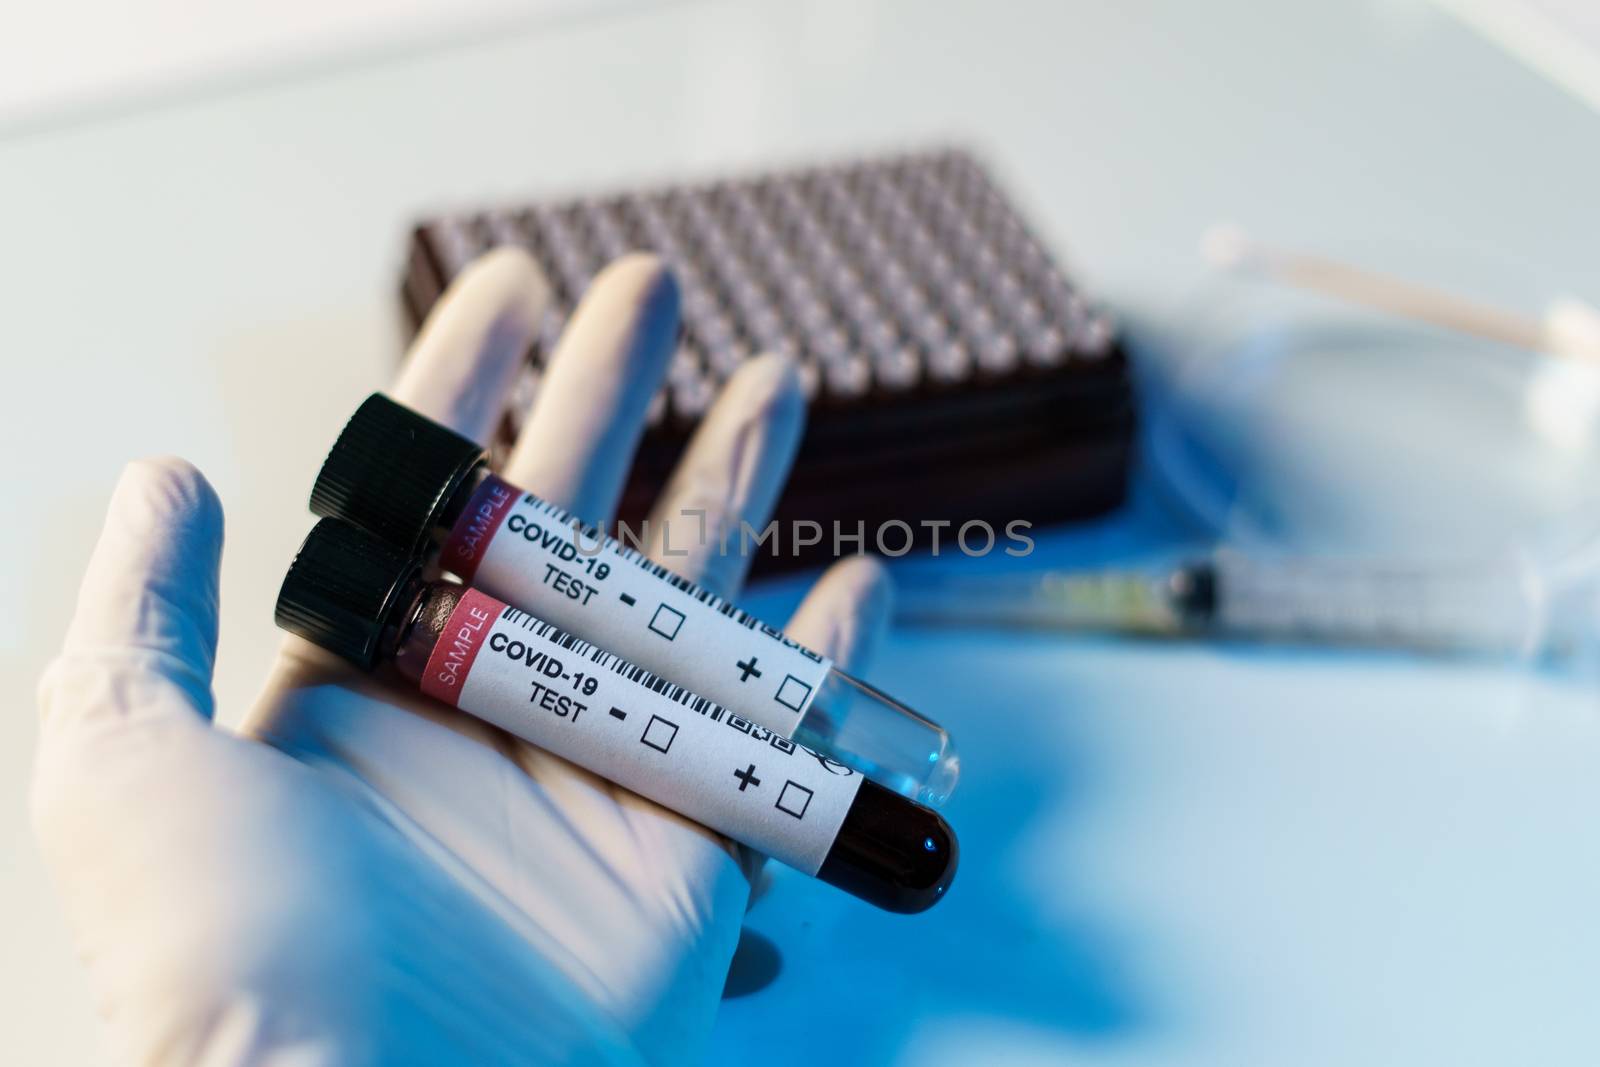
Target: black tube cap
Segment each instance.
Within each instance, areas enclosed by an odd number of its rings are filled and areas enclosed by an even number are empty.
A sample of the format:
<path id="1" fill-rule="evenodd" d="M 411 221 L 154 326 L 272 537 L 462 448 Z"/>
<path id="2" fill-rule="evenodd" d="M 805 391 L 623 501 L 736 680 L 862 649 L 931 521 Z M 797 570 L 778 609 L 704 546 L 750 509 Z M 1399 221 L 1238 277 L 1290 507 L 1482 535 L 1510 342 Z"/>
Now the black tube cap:
<path id="1" fill-rule="evenodd" d="M 407 554 L 352 525 L 336 519 L 323 519 L 316 524 L 302 545 L 281 586 L 275 610 L 276 624 L 366 669 L 375 665 L 385 627 L 394 622 L 392 615 L 403 608 L 421 573 L 421 559 Z"/>
<path id="2" fill-rule="evenodd" d="M 469 472 L 487 456 L 482 446 L 380 394 L 373 394 L 358 408 L 335 443 L 315 481 L 310 504 L 313 514 L 347 520 L 407 551 L 421 551 L 446 506 Z"/>

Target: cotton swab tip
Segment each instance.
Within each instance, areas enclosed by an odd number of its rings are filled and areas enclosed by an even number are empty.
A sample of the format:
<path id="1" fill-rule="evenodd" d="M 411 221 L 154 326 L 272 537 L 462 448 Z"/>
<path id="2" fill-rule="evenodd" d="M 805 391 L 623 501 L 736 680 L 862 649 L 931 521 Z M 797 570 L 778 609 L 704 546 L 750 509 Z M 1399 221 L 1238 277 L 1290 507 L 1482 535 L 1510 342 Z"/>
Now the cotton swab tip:
<path id="1" fill-rule="evenodd" d="M 1232 270 L 1247 266 L 1253 259 L 1251 242 L 1243 229 L 1233 224 L 1221 223 L 1212 226 L 1205 231 L 1200 241 L 1200 252 L 1203 259 L 1213 267 L 1225 270 Z"/>

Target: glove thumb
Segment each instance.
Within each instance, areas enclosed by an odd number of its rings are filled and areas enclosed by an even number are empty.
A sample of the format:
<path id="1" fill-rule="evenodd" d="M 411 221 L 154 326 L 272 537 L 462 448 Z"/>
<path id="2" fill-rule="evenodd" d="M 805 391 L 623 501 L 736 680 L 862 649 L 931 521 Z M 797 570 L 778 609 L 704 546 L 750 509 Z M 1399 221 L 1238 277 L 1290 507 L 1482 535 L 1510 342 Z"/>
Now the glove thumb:
<path id="1" fill-rule="evenodd" d="M 222 540 L 222 510 L 214 491 L 195 467 L 177 458 L 135 461 L 125 469 L 111 499 L 104 528 L 87 569 L 62 652 L 41 680 L 42 746 L 74 745 L 103 735 L 123 722 L 147 716 L 209 718 L 213 709 L 211 685 L 218 631 L 218 572 Z"/>

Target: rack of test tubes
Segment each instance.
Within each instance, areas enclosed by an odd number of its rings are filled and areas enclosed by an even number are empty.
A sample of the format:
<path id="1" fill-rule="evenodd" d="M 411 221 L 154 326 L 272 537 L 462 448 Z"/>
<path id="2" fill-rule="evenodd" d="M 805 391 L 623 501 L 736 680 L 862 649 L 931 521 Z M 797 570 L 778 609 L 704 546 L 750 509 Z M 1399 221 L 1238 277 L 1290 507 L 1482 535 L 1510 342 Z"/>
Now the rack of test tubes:
<path id="1" fill-rule="evenodd" d="M 529 248 L 550 280 L 555 298 L 501 433 L 509 441 L 537 391 L 542 368 L 579 296 L 604 263 L 633 249 L 658 252 L 673 269 L 682 290 L 682 338 L 666 384 L 658 395 L 621 510 L 624 521 L 642 516 L 722 381 L 744 360 L 766 350 L 796 357 L 812 407 L 808 430 L 777 519 L 906 524 L 921 538 L 928 520 L 1042 523 L 1097 514 L 1122 501 L 1136 418 L 1127 365 L 1111 318 L 1073 284 L 973 155 L 942 150 L 745 177 L 440 215 L 416 225 L 402 287 L 407 321 L 415 328 L 451 280 L 475 257 L 500 244 Z"/>

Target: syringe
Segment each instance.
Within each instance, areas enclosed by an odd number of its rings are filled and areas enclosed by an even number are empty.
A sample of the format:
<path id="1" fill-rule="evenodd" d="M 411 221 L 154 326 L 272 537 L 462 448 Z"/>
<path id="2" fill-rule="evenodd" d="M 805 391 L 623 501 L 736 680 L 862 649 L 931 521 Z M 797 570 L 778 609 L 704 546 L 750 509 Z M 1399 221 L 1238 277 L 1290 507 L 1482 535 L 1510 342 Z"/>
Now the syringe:
<path id="1" fill-rule="evenodd" d="M 1545 636 L 1542 585 L 1529 568 L 1517 565 L 1413 567 L 1290 557 L 1257 557 L 1222 550 L 1210 556 L 1152 570 L 1057 571 L 1001 576 L 938 575 L 900 581 L 896 618 L 909 623 L 1053 628 L 1162 637 L 1217 637 L 1398 648 L 1451 654 L 1525 654 L 1539 647 Z"/>

